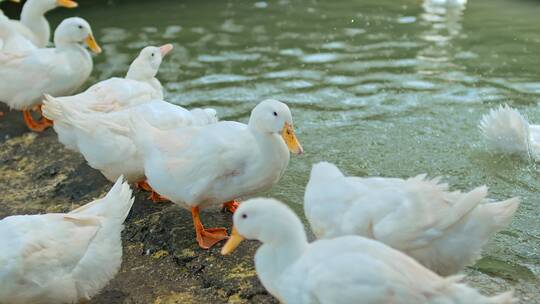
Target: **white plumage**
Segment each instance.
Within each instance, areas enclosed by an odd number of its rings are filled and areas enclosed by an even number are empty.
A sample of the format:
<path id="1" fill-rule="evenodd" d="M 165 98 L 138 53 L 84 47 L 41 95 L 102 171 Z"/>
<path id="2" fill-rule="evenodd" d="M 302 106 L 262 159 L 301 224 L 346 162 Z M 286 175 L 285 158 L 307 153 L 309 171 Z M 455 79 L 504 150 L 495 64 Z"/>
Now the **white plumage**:
<path id="1" fill-rule="evenodd" d="M 34 51 L 37 47 L 29 40 L 15 31 L 13 29 L 9 24 L 9 20 L 7 18 L 0 14 L 0 62 L 8 58 L 8 56 L 18 55 L 21 56 L 30 52 Z"/>
<path id="2" fill-rule="evenodd" d="M 162 84 L 155 78 L 161 64 L 162 58 L 172 50 L 172 45 L 168 44 L 161 47 L 154 47 L 150 46 L 143 49 L 131 65 L 125 78 L 112 78 L 97 83 L 83 92 L 73 96 L 57 97 L 47 96 L 44 102 L 43 115 L 54 122 L 54 128 L 59 137 L 59 141 L 71 150 L 78 151 L 77 142 L 75 133 L 77 125 L 69 122 L 68 116 L 64 115 L 64 109 L 71 108 L 73 113 L 79 112 L 95 113 L 106 113 L 118 111 L 150 101 L 163 99 Z M 112 179 L 114 180 L 120 175 L 118 174 Z"/>
<path id="3" fill-rule="evenodd" d="M 536 160 L 540 160 L 540 125 L 530 125 L 526 119 L 517 110 L 505 105 L 495 109 L 491 109 L 489 113 L 483 116 L 480 122 L 479 127 L 489 147 L 493 151 L 520 155 L 524 157 L 531 157 Z"/>
<path id="4" fill-rule="evenodd" d="M 262 244 L 255 254 L 255 267 L 259 278 L 266 289 L 284 304 L 346 304 L 355 303 L 374 304 L 389 303 L 412 304 L 505 304 L 516 303 L 511 291 L 494 297 L 486 297 L 467 285 L 458 283 L 462 276 L 456 276 L 443 278 L 423 266 L 408 256 L 377 241 L 357 236 L 345 236 L 327 240 L 319 240 L 309 244 L 302 224 L 294 212 L 284 204 L 272 199 L 252 199 L 241 204 L 234 216 L 235 229 L 229 241 L 223 248 L 222 253 L 226 254 L 232 251 L 243 238 L 259 240 Z"/>
<path id="5" fill-rule="evenodd" d="M 411 256 L 430 269 L 442 275 L 454 274 L 476 261 L 480 256 L 481 248 L 494 233 L 508 225 L 519 204 L 519 198 L 514 198 L 501 202 L 492 202 L 487 199 L 487 187 L 478 187 L 467 193 L 457 191 L 449 192 L 448 185 L 439 183 L 438 179 L 429 180 L 423 175 L 407 179 L 373 177 L 367 178 L 347 177 L 333 164 L 322 162 L 313 166 L 304 199 L 304 210 L 315 234 L 320 238 L 331 238 L 346 235 L 359 235 L 380 241 Z"/>
<path id="6" fill-rule="evenodd" d="M 117 273 L 121 265 L 122 254 L 121 233 L 123 225 L 133 203 L 132 192 L 128 185 L 120 178 L 104 198 L 96 200 L 69 213 L 63 214 L 50 214 L 7 217 L 0 221 L 0 273 L 0 303 L 21 304 L 43 304 L 76 303 L 82 300 L 88 300 L 99 292 Z"/>
<path id="7" fill-rule="evenodd" d="M 196 109 L 189 111 L 179 106 L 160 100 L 151 101 L 119 111 L 107 113 L 95 112 L 81 110 L 77 104 L 65 103 L 48 96 L 44 103 L 44 114 L 55 121 L 61 121 L 64 127 L 72 137 L 72 143 L 85 158 L 90 166 L 101 171 L 104 176 L 111 181 L 116 180 L 120 175 L 124 175 L 129 182 L 137 182 L 145 178 L 143 157 L 140 149 L 136 147 L 132 134 L 128 126 L 133 115 L 139 117 L 154 127 L 162 131 L 178 128 L 205 125 L 217 122 L 216 110 L 210 109 Z"/>
<path id="8" fill-rule="evenodd" d="M 14 32 L 28 40 L 35 46 L 39 48 L 47 47 L 50 40 L 50 26 L 45 16 L 46 13 L 57 7 L 63 7 L 72 8 L 77 7 L 77 2 L 70 0 L 28 0 L 24 5 L 21 14 L 21 20 L 9 20 L 7 24 Z M 4 18 L 8 19 L 1 13 L 0 19 Z M 0 33 L 0 41 L 4 38 Z"/>
<path id="9" fill-rule="evenodd" d="M 288 164 L 289 156 L 287 145 L 279 134 L 286 122 L 292 123 L 290 111 L 285 104 L 275 101 L 265 101 L 258 105 L 252 113 L 249 125 L 228 121 L 224 121 L 205 126 L 182 128 L 165 131 L 154 127 L 143 118 L 131 122 L 137 142 L 145 156 L 145 171 L 150 185 L 159 193 L 185 207 L 212 205 L 222 203 L 269 188 L 280 179 Z M 273 117 L 274 109 L 281 117 L 276 117 L 276 130 L 272 133 L 262 128 L 273 128 L 262 124 L 263 115 Z M 259 114 L 257 109 L 266 108 L 264 113 Z M 166 171 L 166 167 L 174 169 Z"/>
<path id="10" fill-rule="evenodd" d="M 81 44 L 86 41 L 93 40 L 92 30 L 87 22 L 80 18 L 67 18 L 58 27 L 55 34 L 55 48 L 37 48 L 32 51 L 22 54 L 16 54 L 0 52 L 0 100 L 6 103 L 11 108 L 19 110 L 27 110 L 41 103 L 44 94 L 63 95 L 72 93 L 80 87 L 87 79 L 92 71 L 93 65 L 91 56 Z M 95 51 L 100 52 L 99 48 L 95 45 Z"/>
<path id="11" fill-rule="evenodd" d="M 291 112 L 285 104 L 275 100 L 267 100 L 258 104 L 252 111 L 248 125 L 236 122 L 224 121 L 204 126 L 179 128 L 170 130 L 161 130 L 152 126 L 142 118 L 132 120 L 131 125 L 138 148 L 142 151 L 144 158 L 144 170 L 148 183 L 155 191 L 181 206 L 192 211 L 199 244 L 204 248 L 208 248 L 220 240 L 226 238 L 226 230 L 221 227 L 216 235 L 205 230 L 198 219 L 199 208 L 219 205 L 269 188 L 280 180 L 289 162 L 289 151 L 298 154 L 302 153 L 302 149 L 294 135 Z M 204 241 L 204 235 L 209 235 L 212 241 Z"/>

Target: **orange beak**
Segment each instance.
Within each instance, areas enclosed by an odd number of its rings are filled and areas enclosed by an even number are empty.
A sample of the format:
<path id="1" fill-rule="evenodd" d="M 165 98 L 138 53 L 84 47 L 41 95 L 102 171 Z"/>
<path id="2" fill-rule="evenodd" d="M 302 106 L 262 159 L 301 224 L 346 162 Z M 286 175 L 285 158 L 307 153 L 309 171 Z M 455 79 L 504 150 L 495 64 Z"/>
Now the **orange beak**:
<path id="1" fill-rule="evenodd" d="M 101 48 L 96 41 L 93 35 L 91 33 L 90 36 L 89 34 L 85 40 L 85 41 L 88 46 L 94 53 L 98 54 L 102 52 L 102 50 Z"/>
<path id="2" fill-rule="evenodd" d="M 56 2 L 58 6 L 63 7 L 70 8 L 74 8 L 78 7 L 78 3 L 74 1 L 70 0 L 57 0 Z"/>

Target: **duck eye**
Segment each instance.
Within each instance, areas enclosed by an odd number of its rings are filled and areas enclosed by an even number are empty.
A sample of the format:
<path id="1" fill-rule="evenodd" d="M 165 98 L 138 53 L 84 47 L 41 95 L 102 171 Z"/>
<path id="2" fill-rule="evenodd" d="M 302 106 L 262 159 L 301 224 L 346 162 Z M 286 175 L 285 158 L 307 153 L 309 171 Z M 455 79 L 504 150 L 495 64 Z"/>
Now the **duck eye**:
<path id="1" fill-rule="evenodd" d="M 278 116 L 277 111 L 276 113 L 274 110 L 273 115 L 277 117 Z"/>
<path id="2" fill-rule="evenodd" d="M 83 29 L 83 26 L 82 25 L 78 25 L 79 30 L 80 29 Z"/>
<path id="3" fill-rule="evenodd" d="M 150 55 L 153 57 L 156 55 L 153 53 Z"/>
<path id="4" fill-rule="evenodd" d="M 247 214 L 243 214 L 240 216 L 244 219 L 246 219 L 247 218 Z"/>

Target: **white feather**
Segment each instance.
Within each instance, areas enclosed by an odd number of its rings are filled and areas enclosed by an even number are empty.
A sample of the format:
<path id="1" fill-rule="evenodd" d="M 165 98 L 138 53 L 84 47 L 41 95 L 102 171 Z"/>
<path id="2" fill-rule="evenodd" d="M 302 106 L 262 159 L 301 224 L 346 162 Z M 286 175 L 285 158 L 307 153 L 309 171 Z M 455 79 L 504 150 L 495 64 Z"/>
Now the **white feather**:
<path id="1" fill-rule="evenodd" d="M 321 238 L 329 238 L 347 235 L 360 235 L 378 240 L 408 254 L 425 266 L 442 275 L 454 274 L 476 261 L 480 255 L 481 248 L 494 233 L 508 225 L 519 204 L 519 198 L 513 198 L 503 202 L 487 202 L 487 187 L 478 187 L 467 193 L 462 193 L 458 191 L 450 192 L 447 185 L 438 183 L 438 180 L 429 180 L 423 175 L 408 179 L 371 177 L 369 178 L 345 177 L 334 164 L 324 163 L 314 164 L 306 190 L 304 200 L 304 208 L 306 216 L 317 236 Z"/>
<path id="2" fill-rule="evenodd" d="M 121 233 L 124 221 L 134 201 L 129 185 L 120 178 L 106 196 L 66 214 L 50 214 L 7 217 L 0 221 L 0 265 L 0 303 L 21 304 L 43 304 L 76 303 L 82 300 L 88 300 L 99 292 L 117 273 L 121 265 L 122 255 Z"/>

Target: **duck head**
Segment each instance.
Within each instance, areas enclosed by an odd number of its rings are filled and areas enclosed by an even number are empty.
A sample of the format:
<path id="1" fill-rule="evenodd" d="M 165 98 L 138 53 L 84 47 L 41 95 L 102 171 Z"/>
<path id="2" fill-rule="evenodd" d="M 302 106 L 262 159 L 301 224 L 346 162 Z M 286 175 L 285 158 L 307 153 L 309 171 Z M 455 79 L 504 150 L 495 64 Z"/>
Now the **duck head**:
<path id="1" fill-rule="evenodd" d="M 297 215 L 286 205 L 274 199 L 262 198 L 255 198 L 242 203 L 233 216 L 234 227 L 231 236 L 220 252 L 225 255 L 231 253 L 245 239 L 258 240 L 264 244 L 279 245 L 291 242 L 298 245 L 302 245 L 307 244 L 307 240 L 304 227 Z"/>
<path id="2" fill-rule="evenodd" d="M 136 59 L 131 64 L 126 77 L 132 79 L 144 80 L 153 78 L 157 75 L 158 71 L 163 59 L 167 54 L 171 52 L 173 48 L 173 44 L 167 44 L 160 47 L 150 46 L 146 47 L 141 51 Z"/>
<path id="3" fill-rule="evenodd" d="M 55 32 L 55 42 L 56 46 L 66 45 L 73 44 L 86 44 L 93 52 L 98 54 L 102 51 L 95 39 L 90 26 L 87 21 L 81 18 L 77 17 L 73 17 L 63 20 L 62 22 L 57 28 Z"/>
<path id="4" fill-rule="evenodd" d="M 297 154 L 303 154 L 303 149 L 296 136 L 294 130 L 292 118 L 292 115 L 289 108 L 286 104 L 276 100 L 270 99 L 261 102 L 252 110 L 249 122 L 249 126 L 263 133 L 278 134 L 283 138 L 290 152 Z"/>

